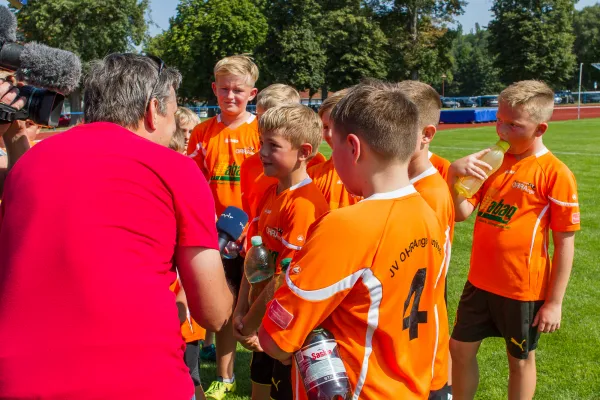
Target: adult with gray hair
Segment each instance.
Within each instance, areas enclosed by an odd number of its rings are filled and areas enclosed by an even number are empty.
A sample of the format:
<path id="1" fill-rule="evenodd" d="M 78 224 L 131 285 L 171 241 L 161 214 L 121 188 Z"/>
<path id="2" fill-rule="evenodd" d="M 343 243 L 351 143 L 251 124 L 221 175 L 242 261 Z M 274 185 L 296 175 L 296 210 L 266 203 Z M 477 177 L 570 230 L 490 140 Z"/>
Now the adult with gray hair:
<path id="1" fill-rule="evenodd" d="M 184 345 L 181 335 L 174 293 L 168 288 L 176 279 L 176 264 L 192 317 L 207 329 L 219 330 L 231 315 L 233 298 L 226 283 L 217 243 L 214 202 L 206 181 L 194 161 L 165 147 L 175 130 L 176 93 L 181 77 L 177 70 L 167 67 L 159 58 L 130 54 L 113 54 L 92 64 L 84 85 L 86 123 L 44 140 L 21 157 L 8 174 L 0 212 L 0 392 L 0 398 L 77 399 L 192 399 L 194 388 L 183 359 Z"/>

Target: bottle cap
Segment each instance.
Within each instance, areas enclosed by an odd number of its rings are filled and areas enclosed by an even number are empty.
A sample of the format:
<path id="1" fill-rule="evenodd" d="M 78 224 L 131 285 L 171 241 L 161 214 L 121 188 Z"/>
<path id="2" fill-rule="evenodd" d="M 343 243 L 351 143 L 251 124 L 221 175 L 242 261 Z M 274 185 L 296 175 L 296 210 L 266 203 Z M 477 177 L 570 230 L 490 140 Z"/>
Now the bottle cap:
<path id="1" fill-rule="evenodd" d="M 251 238 L 251 242 L 252 246 L 258 246 L 262 245 L 262 240 L 261 236 L 254 236 Z"/>
<path id="2" fill-rule="evenodd" d="M 281 261 L 281 266 L 282 272 L 285 272 L 289 267 L 291 263 L 292 259 L 293 258 L 286 258 Z"/>
<path id="3" fill-rule="evenodd" d="M 509 147 L 510 149 L 510 144 L 507 142 L 503 140 L 499 140 L 496 144 L 496 146 L 497 146 L 504 150 L 504 152 L 508 151 Z"/>

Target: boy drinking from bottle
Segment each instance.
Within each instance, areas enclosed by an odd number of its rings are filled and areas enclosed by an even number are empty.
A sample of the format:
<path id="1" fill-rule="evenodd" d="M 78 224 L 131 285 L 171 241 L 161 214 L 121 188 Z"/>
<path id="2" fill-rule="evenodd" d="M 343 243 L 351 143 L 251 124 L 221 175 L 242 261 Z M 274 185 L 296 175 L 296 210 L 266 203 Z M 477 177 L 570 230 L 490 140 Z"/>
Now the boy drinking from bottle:
<path id="1" fill-rule="evenodd" d="M 453 364 L 453 391 L 455 399 L 473 399 L 477 390 L 479 376 L 476 356 L 482 339 L 493 336 L 504 337 L 509 365 L 508 399 L 532 399 L 536 385 L 535 351 L 541 333 L 551 333 L 560 328 L 562 303 L 573 263 L 575 231 L 580 230 L 580 216 L 575 178 L 567 166 L 546 148 L 542 139 L 547 130 L 554 106 L 554 92 L 543 82 L 530 80 L 513 83 L 500 94 L 496 130 L 499 137 L 510 144 L 501 167 L 488 178 L 487 173 L 492 167 L 478 159 L 490 150 L 484 150 L 453 162 L 449 172 L 449 181 L 453 186 L 457 177 L 469 175 L 485 181 L 477 193 L 470 199 L 462 198 L 453 187 L 457 222 L 464 220 L 477 208 L 469 275 L 459 304 L 450 346 Z M 551 258 L 548 252 L 551 229 L 555 255 Z"/>

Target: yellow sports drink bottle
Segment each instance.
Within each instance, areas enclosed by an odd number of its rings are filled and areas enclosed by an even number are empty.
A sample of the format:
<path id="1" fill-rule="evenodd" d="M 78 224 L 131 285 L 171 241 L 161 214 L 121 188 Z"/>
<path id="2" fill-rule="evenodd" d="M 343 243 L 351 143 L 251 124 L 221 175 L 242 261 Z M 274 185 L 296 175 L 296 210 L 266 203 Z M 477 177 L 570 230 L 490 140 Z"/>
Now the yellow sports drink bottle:
<path id="1" fill-rule="evenodd" d="M 485 162 L 491 166 L 493 169 L 487 172 L 487 177 L 488 177 L 498 170 L 503 163 L 504 155 L 510 146 L 508 142 L 501 140 L 492 146 L 490 151 L 481 157 L 481 161 Z M 470 198 L 474 196 L 483 184 L 484 180 L 471 176 L 464 176 L 458 180 L 455 186 L 456 191 L 465 198 Z"/>

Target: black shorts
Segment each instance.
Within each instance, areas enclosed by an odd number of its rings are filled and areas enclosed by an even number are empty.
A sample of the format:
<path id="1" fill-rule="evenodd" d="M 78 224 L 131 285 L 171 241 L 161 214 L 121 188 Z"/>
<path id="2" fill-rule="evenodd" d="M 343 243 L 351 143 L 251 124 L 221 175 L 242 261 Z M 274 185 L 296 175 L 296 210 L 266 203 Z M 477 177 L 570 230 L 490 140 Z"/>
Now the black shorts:
<path id="1" fill-rule="evenodd" d="M 222 259 L 226 278 L 227 282 L 232 289 L 234 294 L 236 298 L 239 293 L 244 272 L 244 258 L 239 256 L 233 259 Z"/>
<path id="2" fill-rule="evenodd" d="M 432 390 L 429 395 L 428 400 L 451 400 L 452 398 L 452 391 L 451 387 L 446 384 L 444 387 L 438 390 Z"/>
<path id="3" fill-rule="evenodd" d="M 198 340 L 186 343 L 186 348 L 184 354 L 184 360 L 186 365 L 189 369 L 190 375 L 193 381 L 195 386 L 200 386 L 201 382 L 199 372 L 199 358 L 200 350 L 199 341 Z"/>
<path id="4" fill-rule="evenodd" d="M 452 334 L 452 339 L 463 342 L 477 342 L 489 337 L 504 337 L 509 355 L 519 359 L 527 359 L 530 351 L 536 350 L 540 334 L 536 327 L 531 326 L 535 316 L 543 304 L 544 300 L 536 301 L 522 301 L 511 299 L 491 293 L 481 289 L 477 288 L 467 281 L 458 306 L 455 324 Z"/>
<path id="5" fill-rule="evenodd" d="M 274 400 L 293 400 L 293 394 L 291 380 L 291 366 L 286 366 L 262 352 L 253 352 L 250 370 L 251 381 L 256 384 L 271 386 L 270 397 Z"/>

